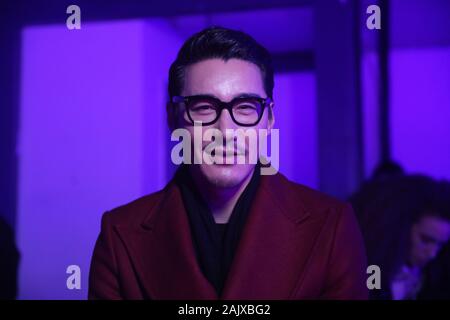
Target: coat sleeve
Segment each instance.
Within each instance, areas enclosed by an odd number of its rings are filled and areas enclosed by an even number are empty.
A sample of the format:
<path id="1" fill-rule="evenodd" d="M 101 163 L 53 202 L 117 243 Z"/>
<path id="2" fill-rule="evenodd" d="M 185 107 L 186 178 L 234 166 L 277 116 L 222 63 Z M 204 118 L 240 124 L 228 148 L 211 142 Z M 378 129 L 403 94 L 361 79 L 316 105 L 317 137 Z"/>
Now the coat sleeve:
<path id="1" fill-rule="evenodd" d="M 368 290 L 366 282 L 367 274 L 366 275 L 367 262 L 363 239 L 351 206 L 347 204 L 341 211 L 336 225 L 333 244 L 328 268 L 326 285 L 322 295 L 322 299 L 351 300 L 364 300 L 368 299 Z"/>
<path id="2" fill-rule="evenodd" d="M 119 288 L 117 265 L 111 239 L 113 231 L 108 218 L 108 213 L 105 213 L 102 218 L 101 226 L 101 230 L 95 245 L 90 267 L 89 282 L 88 299 L 93 300 L 103 299 L 114 300 L 122 299 Z"/>

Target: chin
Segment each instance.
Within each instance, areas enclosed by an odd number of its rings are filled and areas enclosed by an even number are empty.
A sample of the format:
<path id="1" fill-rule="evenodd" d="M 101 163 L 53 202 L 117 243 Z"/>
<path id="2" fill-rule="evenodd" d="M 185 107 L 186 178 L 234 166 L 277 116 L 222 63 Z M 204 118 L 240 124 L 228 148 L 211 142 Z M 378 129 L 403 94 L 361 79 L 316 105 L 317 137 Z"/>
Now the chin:
<path id="1" fill-rule="evenodd" d="M 218 187 L 227 188 L 231 188 L 239 186 L 248 176 L 252 171 L 255 165 L 232 164 L 234 165 L 213 165 L 201 164 L 199 169 L 206 180 L 212 185 Z"/>

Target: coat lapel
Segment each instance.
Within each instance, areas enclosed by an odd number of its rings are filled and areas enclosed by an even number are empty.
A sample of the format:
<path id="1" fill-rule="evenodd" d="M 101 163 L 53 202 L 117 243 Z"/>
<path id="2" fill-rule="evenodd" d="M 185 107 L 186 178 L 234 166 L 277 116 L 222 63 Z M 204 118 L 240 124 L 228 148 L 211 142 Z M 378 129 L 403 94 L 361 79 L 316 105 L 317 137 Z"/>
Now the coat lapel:
<path id="1" fill-rule="evenodd" d="M 155 207 L 149 217 L 137 230 L 117 227 L 118 232 L 127 249 L 138 278 L 148 298 L 157 299 L 191 299 L 195 300 L 208 299 L 289 299 L 297 292 L 304 276 L 308 260 L 323 222 L 309 214 L 296 194 L 292 194 L 286 179 L 278 174 L 274 176 L 262 176 L 260 185 L 256 194 L 226 281 L 222 296 L 218 297 L 214 288 L 204 276 L 197 261 L 187 216 L 178 187 L 172 181 L 165 189 L 160 204 Z"/>
<path id="2" fill-rule="evenodd" d="M 284 177 L 277 175 L 275 176 L 263 176 L 246 224 L 224 289 L 223 299 L 288 299 L 293 297 L 300 287 L 307 266 L 307 262 L 315 243 L 318 228 L 323 224 L 308 213 L 297 193 L 290 195 L 290 190 Z"/>
<path id="3" fill-rule="evenodd" d="M 167 187 L 163 199 L 139 230 L 122 229 L 118 230 L 129 252 L 130 257 L 136 270 L 137 276 L 148 298 L 155 299 L 192 299 L 196 300 L 209 299 L 217 299 L 217 295 L 213 287 L 203 275 L 196 259 L 195 250 L 193 246 L 189 223 L 185 211 L 179 190 L 172 181 Z"/>

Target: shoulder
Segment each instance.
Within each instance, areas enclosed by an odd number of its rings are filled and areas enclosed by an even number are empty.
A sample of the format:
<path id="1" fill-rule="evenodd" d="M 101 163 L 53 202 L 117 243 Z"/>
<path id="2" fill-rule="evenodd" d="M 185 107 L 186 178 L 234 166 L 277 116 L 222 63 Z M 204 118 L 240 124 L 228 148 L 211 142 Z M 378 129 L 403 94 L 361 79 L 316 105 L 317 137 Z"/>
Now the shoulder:
<path id="1" fill-rule="evenodd" d="M 327 215 L 330 213 L 345 214 L 352 211 L 351 206 L 346 202 L 301 184 L 292 181 L 287 178 L 281 173 L 278 173 L 273 176 L 265 176 L 263 179 L 264 188 L 270 193 L 272 193 L 279 202 L 281 206 L 285 207 L 287 211 L 295 215 L 299 212 L 299 209 L 309 214 L 318 215 Z"/>
<path id="2" fill-rule="evenodd" d="M 157 208 L 163 199 L 166 198 L 170 190 L 170 182 L 165 188 L 153 193 L 148 194 L 118 207 L 112 209 L 104 213 L 102 217 L 102 225 L 107 224 L 116 226 L 135 227 L 139 226 L 155 212 L 154 208 Z"/>

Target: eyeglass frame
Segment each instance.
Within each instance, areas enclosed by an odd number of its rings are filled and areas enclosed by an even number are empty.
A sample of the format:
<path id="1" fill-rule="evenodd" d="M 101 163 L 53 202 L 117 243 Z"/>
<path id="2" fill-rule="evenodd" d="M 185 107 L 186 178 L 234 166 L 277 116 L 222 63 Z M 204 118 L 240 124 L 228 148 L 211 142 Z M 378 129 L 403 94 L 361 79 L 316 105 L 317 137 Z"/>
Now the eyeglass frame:
<path id="1" fill-rule="evenodd" d="M 214 101 L 218 108 L 216 118 L 212 121 L 204 123 L 202 121 L 202 125 L 205 126 L 211 125 L 217 122 L 225 108 L 229 113 L 234 123 L 240 126 L 249 127 L 256 126 L 261 120 L 266 106 L 270 105 L 274 102 L 271 97 L 264 98 L 257 96 L 251 96 L 237 97 L 233 99 L 229 102 L 225 102 L 215 97 L 207 95 L 176 96 L 172 96 L 170 100 L 173 104 L 185 103 L 185 107 L 187 112 L 188 117 L 192 124 L 195 124 L 195 122 L 192 118 L 190 112 L 189 103 L 192 99 L 197 98 L 201 98 L 208 99 Z M 235 120 L 232 108 L 236 101 L 242 99 L 250 99 L 248 98 L 256 99 L 261 105 L 261 111 L 256 122 L 251 124 L 243 124 Z"/>

